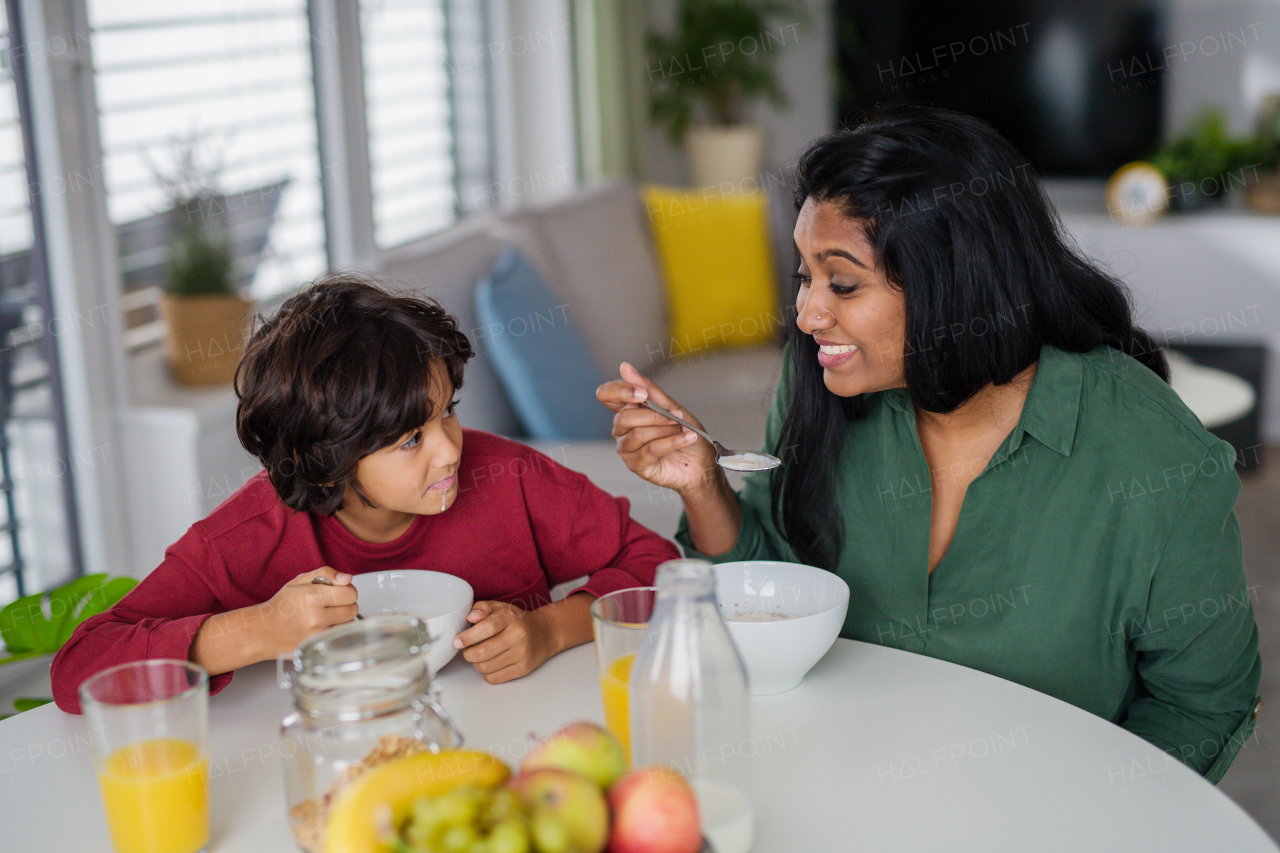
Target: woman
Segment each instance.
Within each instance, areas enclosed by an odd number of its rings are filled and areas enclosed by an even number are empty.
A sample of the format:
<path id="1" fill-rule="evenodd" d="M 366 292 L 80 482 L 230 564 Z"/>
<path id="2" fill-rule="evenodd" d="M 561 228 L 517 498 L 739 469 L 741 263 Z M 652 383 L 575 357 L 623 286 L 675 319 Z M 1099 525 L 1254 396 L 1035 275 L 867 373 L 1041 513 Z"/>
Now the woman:
<path id="1" fill-rule="evenodd" d="M 797 311 L 767 428 L 766 449 L 785 460 L 774 472 L 749 475 L 741 495 L 731 490 L 707 442 L 637 403 L 646 397 L 681 414 L 682 406 L 628 365 L 596 394 L 613 411 L 618 451 L 632 472 L 681 494 L 685 511 L 677 538 L 687 551 L 716 560 L 785 559 L 826 567 L 848 581 L 852 594 L 843 636 L 934 656 L 1020 682 L 1111 720 L 1171 753 L 1216 783 L 1253 729 L 1261 670 L 1234 506 L 1239 489 L 1232 447 L 1208 434 L 1167 384 L 1167 364 L 1151 338 L 1136 328 L 1122 284 L 1076 254 L 1027 163 L 1008 142 L 980 119 L 934 108 L 899 108 L 811 144 L 799 160 L 796 185 Z"/>

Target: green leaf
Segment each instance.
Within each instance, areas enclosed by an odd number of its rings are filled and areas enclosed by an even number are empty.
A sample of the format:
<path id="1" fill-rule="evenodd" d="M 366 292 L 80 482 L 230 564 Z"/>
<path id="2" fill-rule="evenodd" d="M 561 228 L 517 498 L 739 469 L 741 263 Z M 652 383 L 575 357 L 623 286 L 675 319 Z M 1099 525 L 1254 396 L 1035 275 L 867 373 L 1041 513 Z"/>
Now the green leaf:
<path id="1" fill-rule="evenodd" d="M 14 700 L 14 713 L 0 713 L 0 721 L 15 716 L 20 713 L 51 703 L 53 700 L 49 698 L 22 697 Z"/>
<path id="2" fill-rule="evenodd" d="M 14 707 L 16 711 L 20 713 L 26 711 L 51 703 L 54 700 L 47 698 L 22 697 L 14 700 Z"/>
<path id="3" fill-rule="evenodd" d="M 110 577 L 105 574 L 94 574 L 80 577 L 45 593 L 25 596 L 0 609 L 0 634 L 11 656 L 0 660 L 0 664 L 13 662 L 19 659 L 58 651 L 81 622 L 108 609 L 120 600 L 137 584 L 136 580 L 126 577 Z"/>
<path id="4" fill-rule="evenodd" d="M 33 652 L 38 654 L 52 642 L 53 625 L 41 610 L 42 595 L 35 594 L 19 598 L 0 610 L 0 636 L 11 653 Z"/>

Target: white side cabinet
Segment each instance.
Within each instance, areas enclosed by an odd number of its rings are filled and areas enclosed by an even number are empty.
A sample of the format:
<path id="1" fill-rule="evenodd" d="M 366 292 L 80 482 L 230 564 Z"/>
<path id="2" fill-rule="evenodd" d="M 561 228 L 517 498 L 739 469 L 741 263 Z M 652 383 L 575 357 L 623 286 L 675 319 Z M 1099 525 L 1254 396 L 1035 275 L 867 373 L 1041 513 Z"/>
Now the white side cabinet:
<path id="1" fill-rule="evenodd" d="M 1254 214 L 1235 205 L 1182 215 L 1171 215 L 1149 227 L 1131 228 L 1114 223 L 1106 212 L 1102 182 L 1048 181 L 1048 186 L 1065 224 L 1085 253 L 1100 261 L 1126 281 L 1131 288 L 1140 325 L 1162 342 L 1216 344 L 1263 343 L 1270 349 L 1262 394 L 1264 440 L 1280 442 L 1280 375 L 1275 358 L 1280 349 L 1280 218 Z"/>
<path id="2" fill-rule="evenodd" d="M 126 467 L 126 494 L 133 558 L 132 573 L 141 578 L 162 561 L 165 549 L 262 468 L 241 446 L 235 434 L 236 399 L 229 384 L 208 389 L 178 386 L 169 378 L 161 350 L 155 348 L 132 358 L 132 404 L 122 412 Z"/>

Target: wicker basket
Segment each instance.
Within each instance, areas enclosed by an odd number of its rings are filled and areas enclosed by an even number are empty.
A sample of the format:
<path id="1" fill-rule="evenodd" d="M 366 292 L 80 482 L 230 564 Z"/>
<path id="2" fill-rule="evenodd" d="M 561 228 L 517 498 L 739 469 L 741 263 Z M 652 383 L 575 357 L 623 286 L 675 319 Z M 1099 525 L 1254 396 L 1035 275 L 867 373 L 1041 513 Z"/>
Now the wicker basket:
<path id="1" fill-rule="evenodd" d="M 161 311 L 166 324 L 166 352 L 174 379 L 181 384 L 196 385 L 224 384 L 231 381 L 243 351 L 252 316 L 254 302 L 232 295 L 176 296 L 166 292 L 162 294 Z"/>

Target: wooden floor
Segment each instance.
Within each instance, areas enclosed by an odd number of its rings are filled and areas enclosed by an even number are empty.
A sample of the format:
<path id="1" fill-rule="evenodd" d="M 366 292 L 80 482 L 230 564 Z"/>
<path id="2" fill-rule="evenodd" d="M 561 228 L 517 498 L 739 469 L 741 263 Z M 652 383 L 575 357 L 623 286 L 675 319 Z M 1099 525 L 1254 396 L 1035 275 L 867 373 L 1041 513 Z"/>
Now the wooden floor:
<path id="1" fill-rule="evenodd" d="M 1256 732 L 1245 744 L 1218 787 L 1242 807 L 1275 839 L 1280 840 L 1280 736 L 1280 628 L 1280 446 L 1266 449 L 1262 471 L 1242 475 L 1242 491 L 1236 507 L 1242 531 L 1245 569 L 1260 635 L 1260 651 L 1263 665 L 1261 693 L 1265 704 L 1259 717 Z"/>

